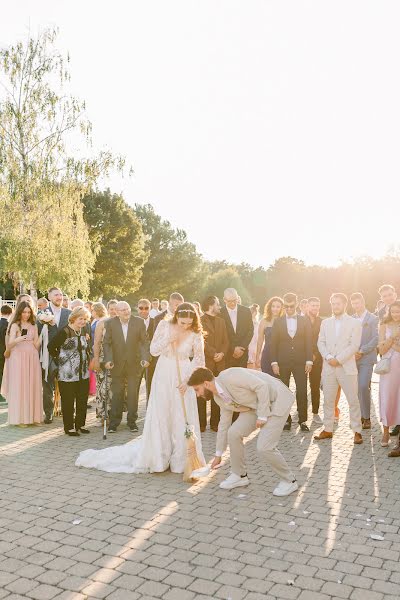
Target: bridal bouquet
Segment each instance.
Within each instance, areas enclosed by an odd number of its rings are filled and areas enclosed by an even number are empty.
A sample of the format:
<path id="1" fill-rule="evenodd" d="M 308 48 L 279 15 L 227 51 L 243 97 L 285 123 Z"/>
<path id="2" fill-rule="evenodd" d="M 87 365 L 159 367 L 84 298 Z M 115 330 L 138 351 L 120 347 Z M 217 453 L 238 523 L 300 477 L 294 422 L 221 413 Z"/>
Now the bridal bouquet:
<path id="1" fill-rule="evenodd" d="M 41 334 L 40 359 L 46 382 L 48 378 L 49 363 L 48 340 L 49 342 L 48 333 L 48 324 L 54 325 L 54 316 L 52 312 L 47 309 L 38 313 L 37 317 L 39 321 L 43 326 Z"/>

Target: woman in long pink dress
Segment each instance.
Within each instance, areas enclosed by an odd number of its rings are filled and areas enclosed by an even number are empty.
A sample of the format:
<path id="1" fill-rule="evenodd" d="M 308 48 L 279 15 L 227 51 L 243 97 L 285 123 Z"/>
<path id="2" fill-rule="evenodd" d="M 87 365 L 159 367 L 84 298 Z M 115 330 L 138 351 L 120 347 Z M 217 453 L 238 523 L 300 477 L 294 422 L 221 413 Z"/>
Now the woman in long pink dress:
<path id="1" fill-rule="evenodd" d="M 32 306 L 27 301 L 22 301 L 18 306 L 9 328 L 8 349 L 11 355 L 6 359 L 1 393 L 8 399 L 8 425 L 28 425 L 43 422 L 43 402 L 41 369 L 38 350 L 40 345 L 38 331 Z"/>
<path id="2" fill-rule="evenodd" d="M 379 342 L 378 349 L 383 358 L 390 358 L 390 372 L 380 375 L 379 396 L 380 415 L 383 428 L 383 434 L 381 445 L 387 447 L 389 443 L 390 439 L 389 427 L 397 425 L 400 421 L 400 301 L 396 301 L 390 306 L 388 315 L 384 319 L 380 326 L 379 335 Z M 393 450 L 390 456 L 400 456 L 400 454 L 395 454 Z"/>

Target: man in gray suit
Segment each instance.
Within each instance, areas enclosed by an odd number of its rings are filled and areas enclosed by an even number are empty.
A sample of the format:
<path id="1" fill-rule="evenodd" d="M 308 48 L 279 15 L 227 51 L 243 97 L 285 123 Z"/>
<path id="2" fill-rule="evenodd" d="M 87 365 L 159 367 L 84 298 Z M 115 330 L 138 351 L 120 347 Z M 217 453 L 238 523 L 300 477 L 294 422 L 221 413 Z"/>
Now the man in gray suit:
<path id="1" fill-rule="evenodd" d="M 223 489 L 231 489 L 248 485 L 249 481 L 246 470 L 243 439 L 259 428 L 257 450 L 265 461 L 280 478 L 280 482 L 272 494 L 278 496 L 287 496 L 299 488 L 295 477 L 277 447 L 283 428 L 295 398 L 288 388 L 278 379 L 265 373 L 240 367 L 233 367 L 221 372 L 216 378 L 210 369 L 202 367 L 195 369 L 187 384 L 193 387 L 198 397 L 213 398 L 221 409 L 221 416 L 218 428 L 215 457 L 211 466 L 216 469 L 221 462 L 221 457 L 229 443 L 232 471 L 230 476 L 219 485 Z M 240 413 L 237 419 L 232 425 L 232 412 Z"/>
<path id="2" fill-rule="evenodd" d="M 366 308 L 365 299 L 361 293 L 357 292 L 351 295 L 350 299 L 352 307 L 354 311 L 353 317 L 362 323 L 362 334 L 360 347 L 355 356 L 358 370 L 358 395 L 361 411 L 362 429 L 371 429 L 370 411 L 371 403 L 371 382 L 374 365 L 377 361 L 378 331 L 379 317 L 370 313 Z"/>
<path id="3" fill-rule="evenodd" d="M 131 316 L 131 309 L 128 303 L 121 301 L 116 306 L 117 316 L 108 320 L 105 325 L 105 334 L 103 343 L 105 368 L 112 369 L 112 381 L 111 386 L 112 396 L 109 433 L 115 433 L 122 419 L 123 403 L 126 387 L 127 391 L 126 399 L 128 410 L 127 420 L 128 426 L 132 432 L 137 432 L 138 428 L 136 424 L 138 404 L 138 382 L 143 369 L 149 367 L 150 361 L 149 342 L 144 321 L 139 317 Z"/>

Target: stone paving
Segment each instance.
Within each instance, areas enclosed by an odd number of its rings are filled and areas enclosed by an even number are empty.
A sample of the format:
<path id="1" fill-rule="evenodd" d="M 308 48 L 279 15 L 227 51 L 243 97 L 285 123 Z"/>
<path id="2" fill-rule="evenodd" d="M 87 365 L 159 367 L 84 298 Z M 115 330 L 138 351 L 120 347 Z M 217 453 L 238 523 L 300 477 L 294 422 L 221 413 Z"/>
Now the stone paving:
<path id="1" fill-rule="evenodd" d="M 246 443 L 250 487 L 228 492 L 219 489 L 218 484 L 229 471 L 228 455 L 222 469 L 196 485 L 183 484 L 180 476 L 169 473 L 143 476 L 105 473 L 75 468 L 74 462 L 80 450 L 125 442 L 133 438 L 125 425 L 104 443 L 92 409 L 89 413 L 91 435 L 72 438 L 64 436 L 60 417 L 50 426 L 22 428 L 7 427 L 7 409 L 0 410 L 0 599 L 69 600 L 97 599 L 118 600 L 187 600 L 198 599 L 263 600 L 268 599 L 327 600 L 332 598 L 358 600 L 398 600 L 400 596 L 400 500 L 400 460 L 387 458 L 387 450 L 380 446 L 380 428 L 377 422 L 377 385 L 374 381 L 373 431 L 365 433 L 363 446 L 353 446 L 345 402 L 341 399 L 342 417 L 333 440 L 318 444 L 295 427 L 282 435 L 281 450 L 299 475 L 300 491 L 284 500 L 271 495 L 276 479 L 258 460 L 252 438 Z M 202 436 L 207 458 L 213 454 L 215 433 L 208 431 Z M 143 425 L 144 402 L 142 397 L 140 426 Z M 371 539 L 371 533 L 383 536 L 381 541 Z"/>

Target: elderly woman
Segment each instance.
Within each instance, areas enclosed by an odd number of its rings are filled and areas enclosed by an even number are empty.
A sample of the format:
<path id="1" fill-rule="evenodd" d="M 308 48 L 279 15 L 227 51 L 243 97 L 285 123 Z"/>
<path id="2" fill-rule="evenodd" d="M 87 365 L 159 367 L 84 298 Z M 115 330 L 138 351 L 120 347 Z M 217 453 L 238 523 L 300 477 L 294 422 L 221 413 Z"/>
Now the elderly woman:
<path id="1" fill-rule="evenodd" d="M 65 433 L 71 436 L 77 436 L 81 433 L 90 433 L 85 427 L 88 397 L 89 393 L 89 363 L 91 352 L 91 343 L 90 336 L 87 332 L 86 325 L 90 318 L 90 312 L 85 307 L 77 307 L 70 313 L 68 325 L 60 330 L 48 345 L 49 354 L 54 358 L 58 368 L 58 378 L 61 400 L 64 428 Z"/>
<path id="2" fill-rule="evenodd" d="M 110 371 L 104 368 L 103 338 L 105 333 L 105 324 L 108 319 L 107 308 L 101 303 L 94 303 L 92 313 L 94 319 L 92 326 L 92 332 L 93 354 L 92 368 L 96 373 L 96 416 L 103 421 L 105 416 L 104 406 L 108 408 L 106 410 L 107 414 L 111 403 L 111 382 Z"/>

